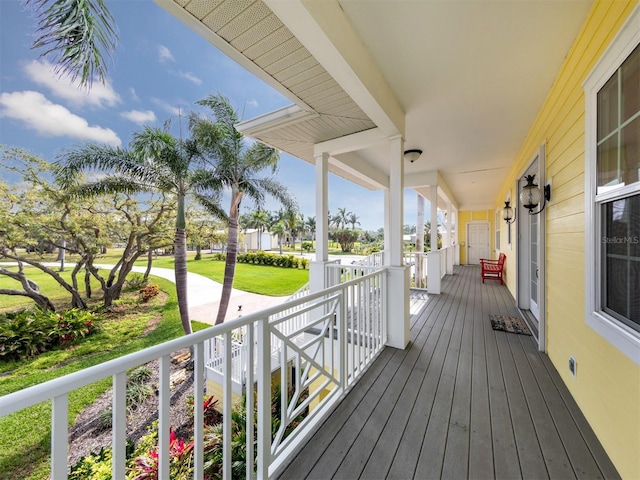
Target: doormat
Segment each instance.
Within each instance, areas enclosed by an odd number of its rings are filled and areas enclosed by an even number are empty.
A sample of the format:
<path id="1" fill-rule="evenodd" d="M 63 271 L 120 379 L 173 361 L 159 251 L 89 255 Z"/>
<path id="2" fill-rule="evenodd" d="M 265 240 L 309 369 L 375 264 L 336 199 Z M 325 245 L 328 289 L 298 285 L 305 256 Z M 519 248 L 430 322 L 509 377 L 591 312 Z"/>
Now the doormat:
<path id="1" fill-rule="evenodd" d="M 491 314 L 489 315 L 493 331 L 496 330 L 525 335 L 531 335 L 531 334 L 526 324 L 522 318 L 518 317 L 513 317 L 502 315 Z"/>

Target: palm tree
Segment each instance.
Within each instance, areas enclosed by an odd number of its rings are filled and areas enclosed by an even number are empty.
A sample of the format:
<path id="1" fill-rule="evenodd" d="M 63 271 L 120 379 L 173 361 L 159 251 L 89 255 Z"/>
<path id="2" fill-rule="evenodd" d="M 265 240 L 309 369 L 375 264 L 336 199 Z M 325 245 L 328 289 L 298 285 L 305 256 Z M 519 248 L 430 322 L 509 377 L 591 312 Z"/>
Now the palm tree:
<path id="1" fill-rule="evenodd" d="M 95 76 L 104 83 L 107 74 L 103 52 L 110 56 L 115 51 L 118 39 L 114 20 L 103 0 L 25 0 L 26 5 L 34 7 L 38 21 L 37 36 L 31 48 L 43 48 L 42 57 L 51 57 L 56 67 L 56 72 L 62 76 L 69 76 L 73 82 L 78 79 L 81 86 L 90 87 Z"/>
<path id="2" fill-rule="evenodd" d="M 347 217 L 347 223 L 351 224 L 353 230 L 355 230 L 355 224 L 360 225 L 360 223 L 358 220 L 359 217 L 354 213 L 349 213 Z"/>
<path id="3" fill-rule="evenodd" d="M 338 212 L 334 218 L 335 223 L 338 228 L 345 228 L 348 222 L 348 215 L 350 215 L 350 212 L 347 212 L 346 208 L 338 208 Z"/>
<path id="4" fill-rule="evenodd" d="M 271 226 L 271 233 L 277 235 L 278 237 L 279 252 L 282 254 L 282 241 L 285 234 L 287 230 L 285 223 L 281 219 Z"/>
<path id="5" fill-rule="evenodd" d="M 261 209 L 257 209 L 251 213 L 251 223 L 252 227 L 258 229 L 258 249 L 262 251 L 262 234 L 266 228 L 269 224 L 269 216 L 267 212 Z"/>
<path id="6" fill-rule="evenodd" d="M 214 179 L 207 186 L 218 192 L 229 191 L 231 199 L 228 215 L 228 231 L 227 250 L 223 288 L 216 323 L 223 323 L 227 311 L 233 284 L 238 248 L 238 218 L 242 200 L 246 197 L 251 198 L 260 209 L 267 194 L 280 202 L 288 209 L 296 210 L 296 203 L 289 193 L 286 187 L 271 177 L 260 177 L 256 175 L 268 169 L 272 174 L 276 172 L 279 155 L 276 150 L 261 143 L 247 143 L 241 133 L 236 130 L 235 126 L 239 121 L 239 117 L 226 97 L 216 94 L 197 102 L 199 106 L 207 107 L 211 112 L 213 120 L 194 114 L 190 118 L 190 126 L 195 137 L 204 150 L 214 169 Z"/>
<path id="7" fill-rule="evenodd" d="M 316 217 L 314 216 L 312 217 L 307 217 L 306 221 L 305 222 L 305 227 L 307 231 L 311 234 L 313 240 L 315 241 L 316 225 Z"/>
<path id="8" fill-rule="evenodd" d="M 185 200 L 188 192 L 192 190 L 195 197 L 209 213 L 219 217 L 224 214 L 219 207 L 215 196 L 209 197 L 202 195 L 206 188 L 201 185 L 210 180 L 210 172 L 195 167 L 196 160 L 201 156 L 194 140 L 180 141 L 169 133 L 156 129 L 146 128 L 141 132 L 135 133 L 128 149 L 124 149 L 92 144 L 76 148 L 66 153 L 57 161 L 56 176 L 62 186 L 72 191 L 74 195 L 87 197 L 105 193 L 122 192 L 132 194 L 141 192 L 158 191 L 175 195 L 177 204 L 174 244 L 176 288 L 179 309 L 183 328 L 186 334 L 192 333 L 187 302 L 186 231 Z M 80 184 L 79 179 L 81 172 L 92 169 L 107 172 L 105 176 L 97 180 Z"/>

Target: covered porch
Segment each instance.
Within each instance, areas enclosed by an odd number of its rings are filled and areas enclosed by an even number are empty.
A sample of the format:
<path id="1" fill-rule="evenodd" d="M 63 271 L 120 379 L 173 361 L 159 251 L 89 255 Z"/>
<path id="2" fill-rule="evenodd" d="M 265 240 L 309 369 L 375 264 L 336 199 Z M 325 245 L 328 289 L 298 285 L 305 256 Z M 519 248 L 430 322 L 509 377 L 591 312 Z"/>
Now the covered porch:
<path id="1" fill-rule="evenodd" d="M 456 266 L 454 274 L 443 278 L 441 295 L 428 295 L 424 307 L 411 316 L 410 344 L 406 351 L 387 347 L 279 478 L 283 479 L 324 478 L 348 479 L 401 478 L 620 478 L 618 474 L 546 354 L 538 351 L 532 337 L 492 330 L 488 314 L 519 315 L 508 289 L 496 282 L 480 283 L 480 267 Z M 412 304 L 424 297 L 426 293 L 413 291 Z"/>

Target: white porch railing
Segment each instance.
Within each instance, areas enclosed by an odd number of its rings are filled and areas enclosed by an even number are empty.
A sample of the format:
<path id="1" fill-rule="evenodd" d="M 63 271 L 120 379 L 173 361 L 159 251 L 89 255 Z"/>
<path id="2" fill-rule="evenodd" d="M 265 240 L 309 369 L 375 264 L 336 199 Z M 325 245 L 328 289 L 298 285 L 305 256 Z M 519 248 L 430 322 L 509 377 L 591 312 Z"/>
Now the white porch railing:
<path id="1" fill-rule="evenodd" d="M 447 273 L 447 256 L 450 254 L 451 250 L 449 247 L 443 247 L 440 251 L 440 277 L 443 278 Z"/>
<path id="2" fill-rule="evenodd" d="M 427 254 L 423 252 L 403 252 L 403 259 L 404 265 L 410 267 L 410 275 L 412 279 L 412 287 L 418 289 L 426 289 L 427 285 Z"/>
<path id="3" fill-rule="evenodd" d="M 158 454 L 159 478 L 168 480 L 170 469 L 170 354 L 188 348 L 192 348 L 194 367 L 193 395 L 196 400 L 204 397 L 205 342 L 221 336 L 224 342 L 216 346 L 224 353 L 219 367 L 223 372 L 223 413 L 222 472 L 225 479 L 232 478 L 232 431 L 232 384 L 234 359 L 244 351 L 246 355 L 245 365 L 256 365 L 256 369 L 246 368 L 246 406 L 257 404 L 257 410 L 246 408 L 246 478 L 263 479 L 273 477 L 314 431 L 383 349 L 386 339 L 386 270 L 379 269 L 361 274 L 350 274 L 350 280 L 317 293 L 311 293 L 281 305 L 276 306 L 38 385 L 0 397 L 0 418 L 45 401 L 51 401 L 51 479 L 60 480 L 67 478 L 69 395 L 76 390 L 111 376 L 113 388 L 112 399 L 112 479 L 124 479 L 126 464 L 126 384 L 128 371 L 154 360 L 159 360 Z M 203 479 L 205 455 L 203 403 L 196 401 L 194 405 L 194 478 Z M 281 396 L 280 429 L 272 435 L 272 353 L 278 351 L 280 367 Z M 244 348 L 239 349 L 233 339 L 244 336 Z M 296 323 L 299 316 L 305 321 Z"/>
<path id="4" fill-rule="evenodd" d="M 354 263 L 354 265 L 382 267 L 384 262 L 384 250 L 379 252 L 375 252 L 358 261 Z"/>

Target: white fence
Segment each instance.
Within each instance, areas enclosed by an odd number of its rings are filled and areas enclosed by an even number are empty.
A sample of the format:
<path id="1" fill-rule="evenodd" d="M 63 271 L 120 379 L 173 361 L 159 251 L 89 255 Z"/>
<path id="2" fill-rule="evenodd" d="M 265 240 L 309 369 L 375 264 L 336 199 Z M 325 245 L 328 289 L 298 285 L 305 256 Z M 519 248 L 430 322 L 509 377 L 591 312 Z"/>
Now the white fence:
<path id="1" fill-rule="evenodd" d="M 212 352 L 205 353 L 205 342 L 220 337 L 223 343 L 210 342 L 210 348 L 219 348 L 221 360 L 216 366 L 223 375 L 222 478 L 232 479 L 232 466 L 237 460 L 232 453 L 232 385 L 234 358 L 245 356 L 240 364 L 257 366 L 244 370 L 246 406 L 257 405 L 257 409 L 246 407 L 245 477 L 263 479 L 273 477 L 323 421 L 384 347 L 386 339 L 386 271 L 379 269 L 355 274 L 349 269 L 349 280 L 317 293 L 307 294 L 284 304 L 273 307 L 38 385 L 0 397 L 0 418 L 45 401 L 51 401 L 51 478 L 58 480 L 67 479 L 69 396 L 76 390 L 106 378 L 112 377 L 112 398 L 112 479 L 124 479 L 126 464 L 126 394 L 127 372 L 154 360 L 159 362 L 158 453 L 159 478 L 168 480 L 170 469 L 170 356 L 175 352 L 189 348 L 193 353 L 193 395 L 196 400 L 203 398 L 205 386 L 204 361 Z M 202 401 L 194 403 L 194 479 L 203 479 L 205 460 L 204 414 Z M 279 412 L 280 428 L 272 435 L 272 360 L 275 351 L 279 358 L 281 399 Z M 242 337 L 243 349 L 236 341 Z"/>

